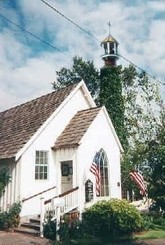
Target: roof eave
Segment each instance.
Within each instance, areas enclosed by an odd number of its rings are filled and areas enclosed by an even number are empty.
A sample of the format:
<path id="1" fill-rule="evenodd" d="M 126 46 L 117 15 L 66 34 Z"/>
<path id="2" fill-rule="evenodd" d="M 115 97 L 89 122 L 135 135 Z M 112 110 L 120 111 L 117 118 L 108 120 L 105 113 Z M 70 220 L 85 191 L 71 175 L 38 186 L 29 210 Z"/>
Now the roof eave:
<path id="1" fill-rule="evenodd" d="M 105 115 L 109 124 L 111 129 L 116 142 L 119 148 L 121 153 L 125 152 L 124 151 L 124 150 L 121 144 L 116 132 L 111 120 L 105 107 L 104 105 L 103 108 L 102 106 Z"/>
<path id="2" fill-rule="evenodd" d="M 84 81 L 83 80 L 78 84 L 80 89 L 81 86 L 84 93 L 84 96 L 86 99 L 88 103 L 90 108 L 95 107 L 96 107 L 96 104 L 93 99 Z"/>
<path id="3" fill-rule="evenodd" d="M 81 144 L 77 143 L 73 143 L 75 144 L 67 144 L 56 146 L 56 145 L 50 148 L 55 151 L 57 150 L 64 149 L 77 148 L 79 148 L 77 147 Z"/>
<path id="4" fill-rule="evenodd" d="M 0 158 L 1 161 L 10 160 L 15 160 L 15 156 L 13 155 L 9 155 L 7 156 L 4 155 L 0 156 Z"/>

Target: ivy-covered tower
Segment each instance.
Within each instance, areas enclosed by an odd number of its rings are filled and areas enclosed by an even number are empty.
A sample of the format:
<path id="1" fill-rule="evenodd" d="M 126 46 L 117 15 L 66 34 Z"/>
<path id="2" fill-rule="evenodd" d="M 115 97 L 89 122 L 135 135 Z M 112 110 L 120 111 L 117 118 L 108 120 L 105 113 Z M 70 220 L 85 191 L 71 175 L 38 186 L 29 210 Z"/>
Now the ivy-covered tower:
<path id="1" fill-rule="evenodd" d="M 109 27 L 109 35 L 101 42 L 101 46 L 104 54 L 100 55 L 104 62 L 104 66 L 101 68 L 100 73 L 100 97 L 99 95 L 101 105 L 105 105 L 110 116 L 113 124 L 120 140 L 124 148 L 126 145 L 126 133 L 124 127 L 124 101 L 122 93 L 122 87 L 121 70 L 121 66 L 117 66 L 117 64 L 116 63 L 119 57 L 118 54 L 118 47 L 119 43 L 117 41 L 110 33 L 110 23 L 108 23 Z"/>

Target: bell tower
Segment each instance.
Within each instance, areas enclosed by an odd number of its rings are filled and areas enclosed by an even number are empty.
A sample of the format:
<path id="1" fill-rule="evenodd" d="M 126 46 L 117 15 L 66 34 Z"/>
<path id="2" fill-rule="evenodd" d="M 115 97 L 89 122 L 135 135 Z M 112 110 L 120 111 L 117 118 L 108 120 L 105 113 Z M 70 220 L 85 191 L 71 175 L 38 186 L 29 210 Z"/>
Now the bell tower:
<path id="1" fill-rule="evenodd" d="M 111 27 L 110 20 L 108 24 L 109 28 L 109 35 L 101 42 L 101 46 L 103 51 L 101 56 L 104 61 L 105 67 L 112 67 L 116 66 L 116 62 L 118 59 L 119 58 L 118 53 L 118 47 L 119 43 L 116 40 L 110 33 L 110 25 Z"/>

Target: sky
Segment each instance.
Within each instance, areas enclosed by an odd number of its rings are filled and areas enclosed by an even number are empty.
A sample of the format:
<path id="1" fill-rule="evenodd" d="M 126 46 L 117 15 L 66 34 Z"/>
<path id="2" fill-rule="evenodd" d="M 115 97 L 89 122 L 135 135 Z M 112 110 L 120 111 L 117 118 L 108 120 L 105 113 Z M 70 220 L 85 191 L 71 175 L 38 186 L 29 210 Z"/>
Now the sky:
<path id="1" fill-rule="evenodd" d="M 165 82 L 165 0 L 82 0 L 44 0 L 55 9 L 59 11 L 62 15 L 59 14 L 40 0 L 0 0 L 0 112 L 52 91 L 52 84 L 56 79 L 56 71 L 59 71 L 62 67 L 71 68 L 73 57 L 77 56 L 81 57 L 85 60 L 93 61 L 96 68 L 99 69 L 104 65 L 101 59 L 102 50 L 99 43 L 109 34 L 109 28 L 107 22 L 111 22 L 110 34 L 119 42 L 119 53 L 124 57 L 134 63 L 154 76 L 163 83 Z M 63 17 L 65 16 L 92 35 L 89 35 Z M 117 64 L 130 65 L 124 59 L 120 59 Z M 161 86 L 161 93 L 164 97 L 165 91 L 165 85 Z M 23 29 L 28 31 L 28 32 L 22 31 Z M 29 32 L 33 34 L 33 36 L 28 33 Z M 18 28 L 19 25 L 22 29 Z M 40 41 L 41 38 L 44 42 Z"/>

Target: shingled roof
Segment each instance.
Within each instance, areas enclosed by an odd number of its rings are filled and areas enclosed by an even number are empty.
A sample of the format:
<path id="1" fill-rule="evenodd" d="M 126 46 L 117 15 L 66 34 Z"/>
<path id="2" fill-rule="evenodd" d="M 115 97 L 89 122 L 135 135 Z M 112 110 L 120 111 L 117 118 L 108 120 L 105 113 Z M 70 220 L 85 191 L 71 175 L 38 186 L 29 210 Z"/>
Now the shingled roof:
<path id="1" fill-rule="evenodd" d="M 52 149 L 67 148 L 74 147 L 79 145 L 80 141 L 95 118 L 98 114 L 101 109 L 101 108 L 96 107 L 89 109 L 80 111 L 72 118 L 70 122 L 59 137 L 57 139 L 54 146 L 53 145 Z"/>
<path id="2" fill-rule="evenodd" d="M 0 159 L 10 158 L 15 156 L 18 151 L 23 147 L 39 128 L 51 115 L 59 106 L 77 85 L 78 84 L 74 84 L 67 87 L 58 91 L 53 92 L 33 100 L 5 111 L 0 113 Z"/>

